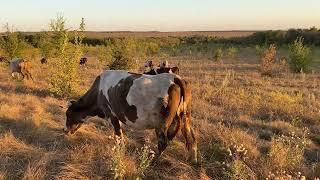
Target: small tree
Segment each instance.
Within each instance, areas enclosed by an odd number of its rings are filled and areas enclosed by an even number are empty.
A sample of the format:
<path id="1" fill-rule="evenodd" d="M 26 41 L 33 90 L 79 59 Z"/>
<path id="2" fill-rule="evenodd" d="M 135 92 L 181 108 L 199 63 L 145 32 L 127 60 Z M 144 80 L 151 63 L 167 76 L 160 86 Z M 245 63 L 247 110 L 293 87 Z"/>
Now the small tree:
<path id="1" fill-rule="evenodd" d="M 303 72 L 307 73 L 308 72 L 310 71 L 310 67 L 312 63 L 311 51 L 310 48 L 309 48 L 303 44 L 303 40 L 304 41 L 302 37 L 298 37 L 290 46 L 289 44 L 290 57 L 289 55 L 290 59 L 289 63 L 292 71 L 296 73 Z"/>
<path id="2" fill-rule="evenodd" d="M 23 41 L 23 40 L 19 34 L 13 30 L 13 28 L 10 29 L 10 27 L 8 23 L 7 23 L 4 28 L 5 28 L 5 35 L 1 38 L 0 39 L 0 43 L 1 49 L 3 49 L 5 53 L 10 59 L 20 56 L 25 44 Z"/>
<path id="3" fill-rule="evenodd" d="M 76 93 L 78 68 L 79 64 L 79 60 L 82 55 L 82 51 L 83 49 L 82 44 L 82 40 L 84 36 L 84 32 L 85 26 L 83 18 L 80 25 L 80 31 L 75 31 L 75 44 L 71 45 L 69 42 L 69 31 L 65 27 L 65 23 L 66 21 L 63 16 L 57 16 L 56 20 L 52 20 L 50 26 L 53 34 L 52 39 L 53 47 L 55 47 L 54 51 L 56 52 L 57 58 L 53 58 L 50 62 L 51 71 L 51 75 L 49 79 L 51 86 L 50 91 L 60 96 L 69 96 Z"/>
<path id="4" fill-rule="evenodd" d="M 261 59 L 261 75 L 273 77 L 271 76 L 281 75 L 279 74 L 284 73 L 287 67 L 285 60 L 285 58 L 283 57 L 279 59 L 276 58 L 276 52 L 277 54 L 276 46 L 273 44 L 271 44 L 268 49 L 265 50 L 263 55 Z"/>
<path id="5" fill-rule="evenodd" d="M 214 58 L 216 62 L 220 62 L 222 57 L 223 57 L 223 52 L 221 48 L 220 48 L 216 49 L 216 51 L 214 53 Z"/>
<path id="6" fill-rule="evenodd" d="M 137 64 L 135 60 L 136 45 L 133 39 L 129 38 L 131 39 L 118 40 L 116 41 L 112 51 L 112 60 L 109 67 L 113 70 L 133 70 L 136 68 Z"/>
<path id="7" fill-rule="evenodd" d="M 49 58 L 54 57 L 53 52 L 53 48 L 54 48 L 51 42 L 52 40 L 50 36 L 47 32 L 42 32 L 44 33 L 39 34 L 39 45 L 38 45 L 40 50 L 41 56 L 47 58 Z"/>
<path id="8" fill-rule="evenodd" d="M 226 55 L 230 58 L 235 58 L 237 53 L 238 53 L 238 49 L 232 46 L 227 49 L 227 54 Z"/>

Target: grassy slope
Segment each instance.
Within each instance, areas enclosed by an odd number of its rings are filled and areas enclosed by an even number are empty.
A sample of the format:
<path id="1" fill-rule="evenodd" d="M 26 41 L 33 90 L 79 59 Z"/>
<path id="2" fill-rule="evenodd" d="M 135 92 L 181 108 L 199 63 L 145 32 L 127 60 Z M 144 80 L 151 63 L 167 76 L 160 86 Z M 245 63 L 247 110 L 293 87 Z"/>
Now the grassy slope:
<path id="1" fill-rule="evenodd" d="M 282 156 L 275 156 L 271 158 L 268 154 L 271 146 L 276 142 L 272 139 L 282 135 L 290 135 L 293 131 L 298 137 L 303 137 L 303 127 L 310 129 L 306 139 L 308 143 L 303 158 L 292 170 L 308 176 L 320 176 L 320 161 L 319 156 L 320 144 L 320 73 L 305 76 L 289 74 L 279 78 L 262 78 L 259 73 L 259 66 L 256 59 L 249 61 L 245 58 L 234 60 L 224 59 L 225 64 L 219 64 L 203 59 L 192 60 L 186 57 L 172 59 L 171 62 L 181 67 L 182 75 L 193 84 L 193 113 L 194 125 L 198 131 L 199 147 L 202 162 L 200 166 L 192 166 L 186 161 L 184 144 L 180 135 L 172 142 L 160 161 L 146 172 L 146 179 L 205 179 L 209 178 L 226 179 L 232 175 L 238 174 L 244 177 L 266 177 L 270 171 L 274 172 L 281 167 L 289 167 L 290 160 L 285 162 Z M 65 137 L 62 132 L 64 117 L 64 109 L 59 108 L 67 101 L 52 97 L 46 90 L 47 85 L 43 79 L 49 76 L 41 65 L 37 62 L 34 67 L 35 82 L 21 82 L 12 80 L 5 66 L 0 67 L 0 178 L 17 179 L 17 178 L 36 179 L 74 178 L 81 179 L 99 179 L 105 177 L 112 178 L 111 164 L 113 141 L 108 137 L 114 133 L 110 123 L 105 123 L 97 118 L 93 118 L 73 136 Z M 136 172 L 137 160 L 135 149 L 142 146 L 133 131 L 126 130 L 126 144 L 125 168 L 127 177 L 133 177 Z M 80 86 L 85 90 L 102 70 L 94 59 L 89 59 L 89 65 L 81 70 Z M 241 157 L 229 156 L 227 148 L 242 144 L 247 151 L 246 158 Z M 153 141 L 152 147 L 155 148 L 155 138 L 153 132 L 145 132 Z M 285 155 L 284 149 L 280 149 L 278 154 Z"/>

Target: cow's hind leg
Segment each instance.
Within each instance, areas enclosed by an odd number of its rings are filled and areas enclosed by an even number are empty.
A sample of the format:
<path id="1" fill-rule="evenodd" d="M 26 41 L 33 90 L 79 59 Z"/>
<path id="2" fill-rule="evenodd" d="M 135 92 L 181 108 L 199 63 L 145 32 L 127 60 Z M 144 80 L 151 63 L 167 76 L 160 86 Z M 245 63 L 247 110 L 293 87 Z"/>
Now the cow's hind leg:
<path id="1" fill-rule="evenodd" d="M 180 129 L 181 122 L 181 118 L 180 117 L 176 115 L 167 132 L 167 136 L 169 141 L 171 141 L 176 135 Z"/>
<path id="2" fill-rule="evenodd" d="M 167 136 L 165 136 L 163 131 L 160 129 L 159 128 L 155 129 L 155 131 L 157 136 L 158 142 L 158 152 L 157 156 L 159 157 L 166 148 L 168 144 L 168 140 Z"/>
<path id="3" fill-rule="evenodd" d="M 197 163 L 197 144 L 196 139 L 193 128 L 191 126 L 191 113 L 189 112 L 188 111 L 186 115 L 184 115 L 184 121 L 182 129 L 182 133 L 186 141 L 186 147 L 189 153 L 189 159 L 190 159 L 192 163 Z"/>

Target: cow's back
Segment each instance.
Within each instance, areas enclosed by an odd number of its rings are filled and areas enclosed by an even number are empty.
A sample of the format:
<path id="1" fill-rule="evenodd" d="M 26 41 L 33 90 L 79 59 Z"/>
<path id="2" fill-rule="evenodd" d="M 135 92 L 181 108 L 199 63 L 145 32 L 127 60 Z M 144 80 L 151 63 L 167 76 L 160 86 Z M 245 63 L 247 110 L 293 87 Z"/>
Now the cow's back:
<path id="1" fill-rule="evenodd" d="M 100 76 L 100 83 L 99 88 L 105 98 L 110 109 L 113 115 L 117 116 L 121 121 L 138 129 L 154 128 L 154 125 L 158 124 L 162 117 L 160 113 L 161 109 L 168 101 L 168 90 L 171 85 L 174 84 L 174 78 L 178 76 L 171 74 L 160 74 L 155 76 L 130 73 L 126 71 L 107 71 Z"/>

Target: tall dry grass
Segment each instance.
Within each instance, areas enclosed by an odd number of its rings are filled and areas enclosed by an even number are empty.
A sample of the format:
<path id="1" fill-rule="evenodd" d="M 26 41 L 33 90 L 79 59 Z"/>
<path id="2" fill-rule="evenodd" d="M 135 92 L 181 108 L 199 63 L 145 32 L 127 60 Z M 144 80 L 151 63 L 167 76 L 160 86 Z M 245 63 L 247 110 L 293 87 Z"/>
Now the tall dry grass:
<path id="1" fill-rule="evenodd" d="M 169 58 L 169 63 L 179 65 L 181 76 L 187 79 L 192 84 L 193 94 L 193 122 L 199 139 L 200 165 L 194 166 L 188 162 L 182 136 L 180 134 L 170 144 L 164 154 L 155 164 L 150 164 L 141 174 L 139 167 L 141 163 L 140 152 L 144 145 L 137 136 L 138 132 L 125 128 L 125 149 L 122 161 L 124 166 L 123 179 L 129 179 L 140 177 L 147 179 L 262 179 L 269 177 L 280 177 L 288 175 L 295 177 L 298 173 L 310 179 L 320 176 L 320 161 L 319 157 L 320 147 L 319 139 L 320 129 L 320 78 L 319 72 L 302 76 L 289 73 L 284 76 L 272 78 L 263 78 L 260 74 L 260 65 L 258 60 L 251 60 L 249 64 L 247 59 L 239 57 L 236 62 L 216 63 L 211 60 L 201 59 L 194 60 L 187 57 Z M 62 130 L 65 110 L 58 106 L 65 104 L 66 99 L 58 99 L 46 90 L 49 86 L 44 79 L 50 75 L 46 70 L 48 65 L 41 65 L 37 59 L 32 60 L 35 82 L 15 80 L 11 78 L 6 66 L 0 66 L 0 178 L 7 179 L 110 179 L 114 178 L 112 160 L 115 156 L 113 148 L 115 144 L 110 137 L 114 134 L 111 124 L 97 118 L 92 118 L 73 136 L 68 137 L 63 135 Z M 81 68 L 80 80 L 79 85 L 84 93 L 98 74 L 102 72 L 106 67 L 100 64 L 96 57 L 90 57 L 87 66 Z M 285 141 L 278 142 L 279 137 L 289 137 L 293 132 L 297 138 L 304 138 L 308 143 L 296 153 L 298 159 L 286 158 L 292 157 L 292 153 L 285 150 L 285 147 L 294 148 Z M 151 140 L 149 145 L 151 149 L 156 150 L 156 138 L 153 131 L 147 131 L 143 134 Z M 281 173 L 274 172 L 278 169 Z"/>

